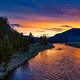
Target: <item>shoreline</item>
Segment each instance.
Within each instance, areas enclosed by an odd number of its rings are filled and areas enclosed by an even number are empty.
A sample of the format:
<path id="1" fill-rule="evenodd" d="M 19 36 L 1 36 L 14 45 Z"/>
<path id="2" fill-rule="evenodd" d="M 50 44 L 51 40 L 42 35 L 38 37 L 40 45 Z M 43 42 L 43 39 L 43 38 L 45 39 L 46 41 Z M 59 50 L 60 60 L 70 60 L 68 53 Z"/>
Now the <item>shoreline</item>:
<path id="1" fill-rule="evenodd" d="M 10 74 L 16 69 L 23 64 L 30 59 L 34 57 L 41 51 L 49 49 L 54 48 L 53 44 L 49 44 L 53 46 L 45 46 L 45 48 L 44 49 L 40 49 L 35 52 L 36 53 L 32 52 L 34 53 L 28 56 L 24 59 L 22 61 L 18 61 L 20 62 L 13 67 L 8 69 L 7 72 L 2 72 L 0 75 L 0 80 L 4 80 L 3 79 L 7 77 L 5 76 L 8 76 Z M 23 54 L 23 53 L 22 52 L 22 54 Z"/>
<path id="2" fill-rule="evenodd" d="M 75 42 L 73 43 L 66 43 L 65 45 L 71 46 L 77 48 L 79 48 L 80 50 L 80 41 L 79 43 L 77 42 L 78 43 Z"/>

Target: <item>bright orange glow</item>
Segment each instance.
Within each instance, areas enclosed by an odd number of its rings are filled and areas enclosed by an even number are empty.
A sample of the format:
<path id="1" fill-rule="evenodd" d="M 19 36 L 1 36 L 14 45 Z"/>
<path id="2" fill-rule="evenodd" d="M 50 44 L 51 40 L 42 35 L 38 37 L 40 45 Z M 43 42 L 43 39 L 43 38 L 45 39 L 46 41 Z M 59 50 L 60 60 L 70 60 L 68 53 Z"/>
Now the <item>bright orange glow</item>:
<path id="1" fill-rule="evenodd" d="M 41 21 L 42 20 L 38 21 L 33 20 L 35 21 L 25 20 L 11 20 L 11 22 L 16 23 L 17 25 L 17 23 L 21 25 L 20 27 L 16 26 L 13 27 L 17 30 L 17 31 L 21 33 L 21 31 L 24 35 L 28 35 L 31 31 L 34 36 L 38 36 L 39 38 L 40 35 L 47 34 L 46 36 L 54 36 L 55 34 L 63 32 L 71 28 L 80 28 L 80 21 L 79 20 L 77 21 L 62 21 L 64 20 L 58 21 L 54 21 L 43 20 Z M 63 30 L 57 31 L 56 31 L 52 28 L 58 28 Z M 63 25 L 68 25 L 72 27 L 60 27 Z M 38 30 L 38 31 L 37 32 L 37 30 Z"/>

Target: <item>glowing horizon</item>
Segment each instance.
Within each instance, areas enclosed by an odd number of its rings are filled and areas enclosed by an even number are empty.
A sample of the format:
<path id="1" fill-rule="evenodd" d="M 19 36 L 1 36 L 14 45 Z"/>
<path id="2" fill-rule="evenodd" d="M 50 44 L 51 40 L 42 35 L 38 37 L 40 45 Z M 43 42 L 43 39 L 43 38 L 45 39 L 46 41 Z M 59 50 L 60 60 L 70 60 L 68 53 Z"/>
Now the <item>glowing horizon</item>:
<path id="1" fill-rule="evenodd" d="M 72 28 L 80 28 L 80 10 L 78 6 L 80 3 L 80 1 L 77 1 L 77 2 L 74 0 L 73 1 L 67 0 L 65 3 L 64 0 L 60 1 L 62 0 L 50 0 L 50 1 L 48 0 L 44 1 L 46 0 L 41 1 L 33 0 L 26 0 L 28 1 L 24 0 L 23 1 L 21 0 L 17 1 L 15 0 L 13 1 L 9 0 L 9 2 L 5 1 L 1 1 L 0 6 L 0 16 L 7 16 L 9 20 L 11 27 L 12 27 L 18 31 L 19 33 L 23 33 L 24 35 L 28 35 L 30 32 L 34 35 L 32 36 L 38 37 L 44 34 L 48 37 L 50 36 L 54 36 L 55 34 L 63 32 Z M 74 5 L 75 3 L 75 7 Z"/>

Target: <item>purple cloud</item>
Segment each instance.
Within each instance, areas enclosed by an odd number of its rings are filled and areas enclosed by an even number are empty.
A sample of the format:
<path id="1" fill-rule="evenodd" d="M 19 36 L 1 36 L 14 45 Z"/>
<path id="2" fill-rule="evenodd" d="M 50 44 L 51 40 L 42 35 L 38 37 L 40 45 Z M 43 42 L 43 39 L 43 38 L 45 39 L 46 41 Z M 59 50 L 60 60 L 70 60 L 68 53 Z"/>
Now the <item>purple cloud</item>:
<path id="1" fill-rule="evenodd" d="M 18 24 L 10 24 L 10 26 L 19 26 L 20 27 L 22 25 Z"/>
<path id="2" fill-rule="evenodd" d="M 65 29 L 57 28 L 51 28 L 55 31 L 61 31 Z"/>
<path id="3" fill-rule="evenodd" d="M 68 27 L 72 28 L 72 26 L 64 25 L 59 27 Z"/>
<path id="4" fill-rule="evenodd" d="M 46 30 L 58 31 L 62 31 L 66 29 L 58 28 L 53 28 L 52 29 L 48 29 Z"/>
<path id="5" fill-rule="evenodd" d="M 71 9 L 61 8 L 61 10 L 64 16 L 71 17 L 80 17 L 80 10 L 76 9 L 77 8 Z"/>

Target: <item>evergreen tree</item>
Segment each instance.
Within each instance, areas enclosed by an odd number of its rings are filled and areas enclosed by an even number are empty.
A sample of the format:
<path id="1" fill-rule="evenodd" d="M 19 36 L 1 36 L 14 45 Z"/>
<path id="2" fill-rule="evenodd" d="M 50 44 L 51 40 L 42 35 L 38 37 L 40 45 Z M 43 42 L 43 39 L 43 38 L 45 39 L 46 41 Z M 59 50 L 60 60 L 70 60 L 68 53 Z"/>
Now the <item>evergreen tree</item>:
<path id="1" fill-rule="evenodd" d="M 63 43 L 63 39 L 61 39 L 61 43 Z"/>
<path id="2" fill-rule="evenodd" d="M 67 44 L 68 41 L 66 37 L 65 41 Z"/>
<path id="3" fill-rule="evenodd" d="M 52 43 L 52 38 L 50 38 L 50 43 Z"/>
<path id="4" fill-rule="evenodd" d="M 14 32 L 15 33 L 9 32 L 8 35 L 9 33 L 10 42 L 12 43 L 13 47 L 15 50 L 19 50 L 20 46 L 20 38 L 19 34 Z"/>
<path id="5" fill-rule="evenodd" d="M 2 44 L 2 41 L 0 41 L 0 65 L 2 62 L 4 54 L 3 56 Z"/>
<path id="6" fill-rule="evenodd" d="M 47 45 L 47 41 L 46 36 L 43 36 L 43 39 L 44 45 Z"/>
<path id="7" fill-rule="evenodd" d="M 40 36 L 39 42 L 42 46 L 43 44 L 43 38 L 44 37 Z"/>
<path id="8" fill-rule="evenodd" d="M 54 43 L 55 43 L 55 40 L 51 41 Z"/>
<path id="9" fill-rule="evenodd" d="M 4 19 L 7 25 L 8 23 L 9 25 L 8 19 L 6 16 Z"/>
<path id="10" fill-rule="evenodd" d="M 3 60 L 4 58 L 5 63 L 4 67 L 6 67 L 8 63 L 8 61 L 12 58 L 13 52 L 13 48 L 11 43 L 7 34 L 6 34 L 2 41 L 1 40 L 0 49 L 0 54 L 3 56 L 0 56 Z"/>
<path id="11" fill-rule="evenodd" d="M 34 38 L 31 32 L 30 31 L 29 38 L 29 42 L 30 44 L 34 44 L 35 43 Z"/>
<path id="12" fill-rule="evenodd" d="M 23 38 L 23 33 L 21 33 L 20 36 L 20 47 L 22 51 L 23 46 L 24 36 Z"/>
<path id="13" fill-rule="evenodd" d="M 29 40 L 25 37 L 24 38 L 23 50 L 25 51 L 29 51 L 30 45 L 29 44 Z"/>

